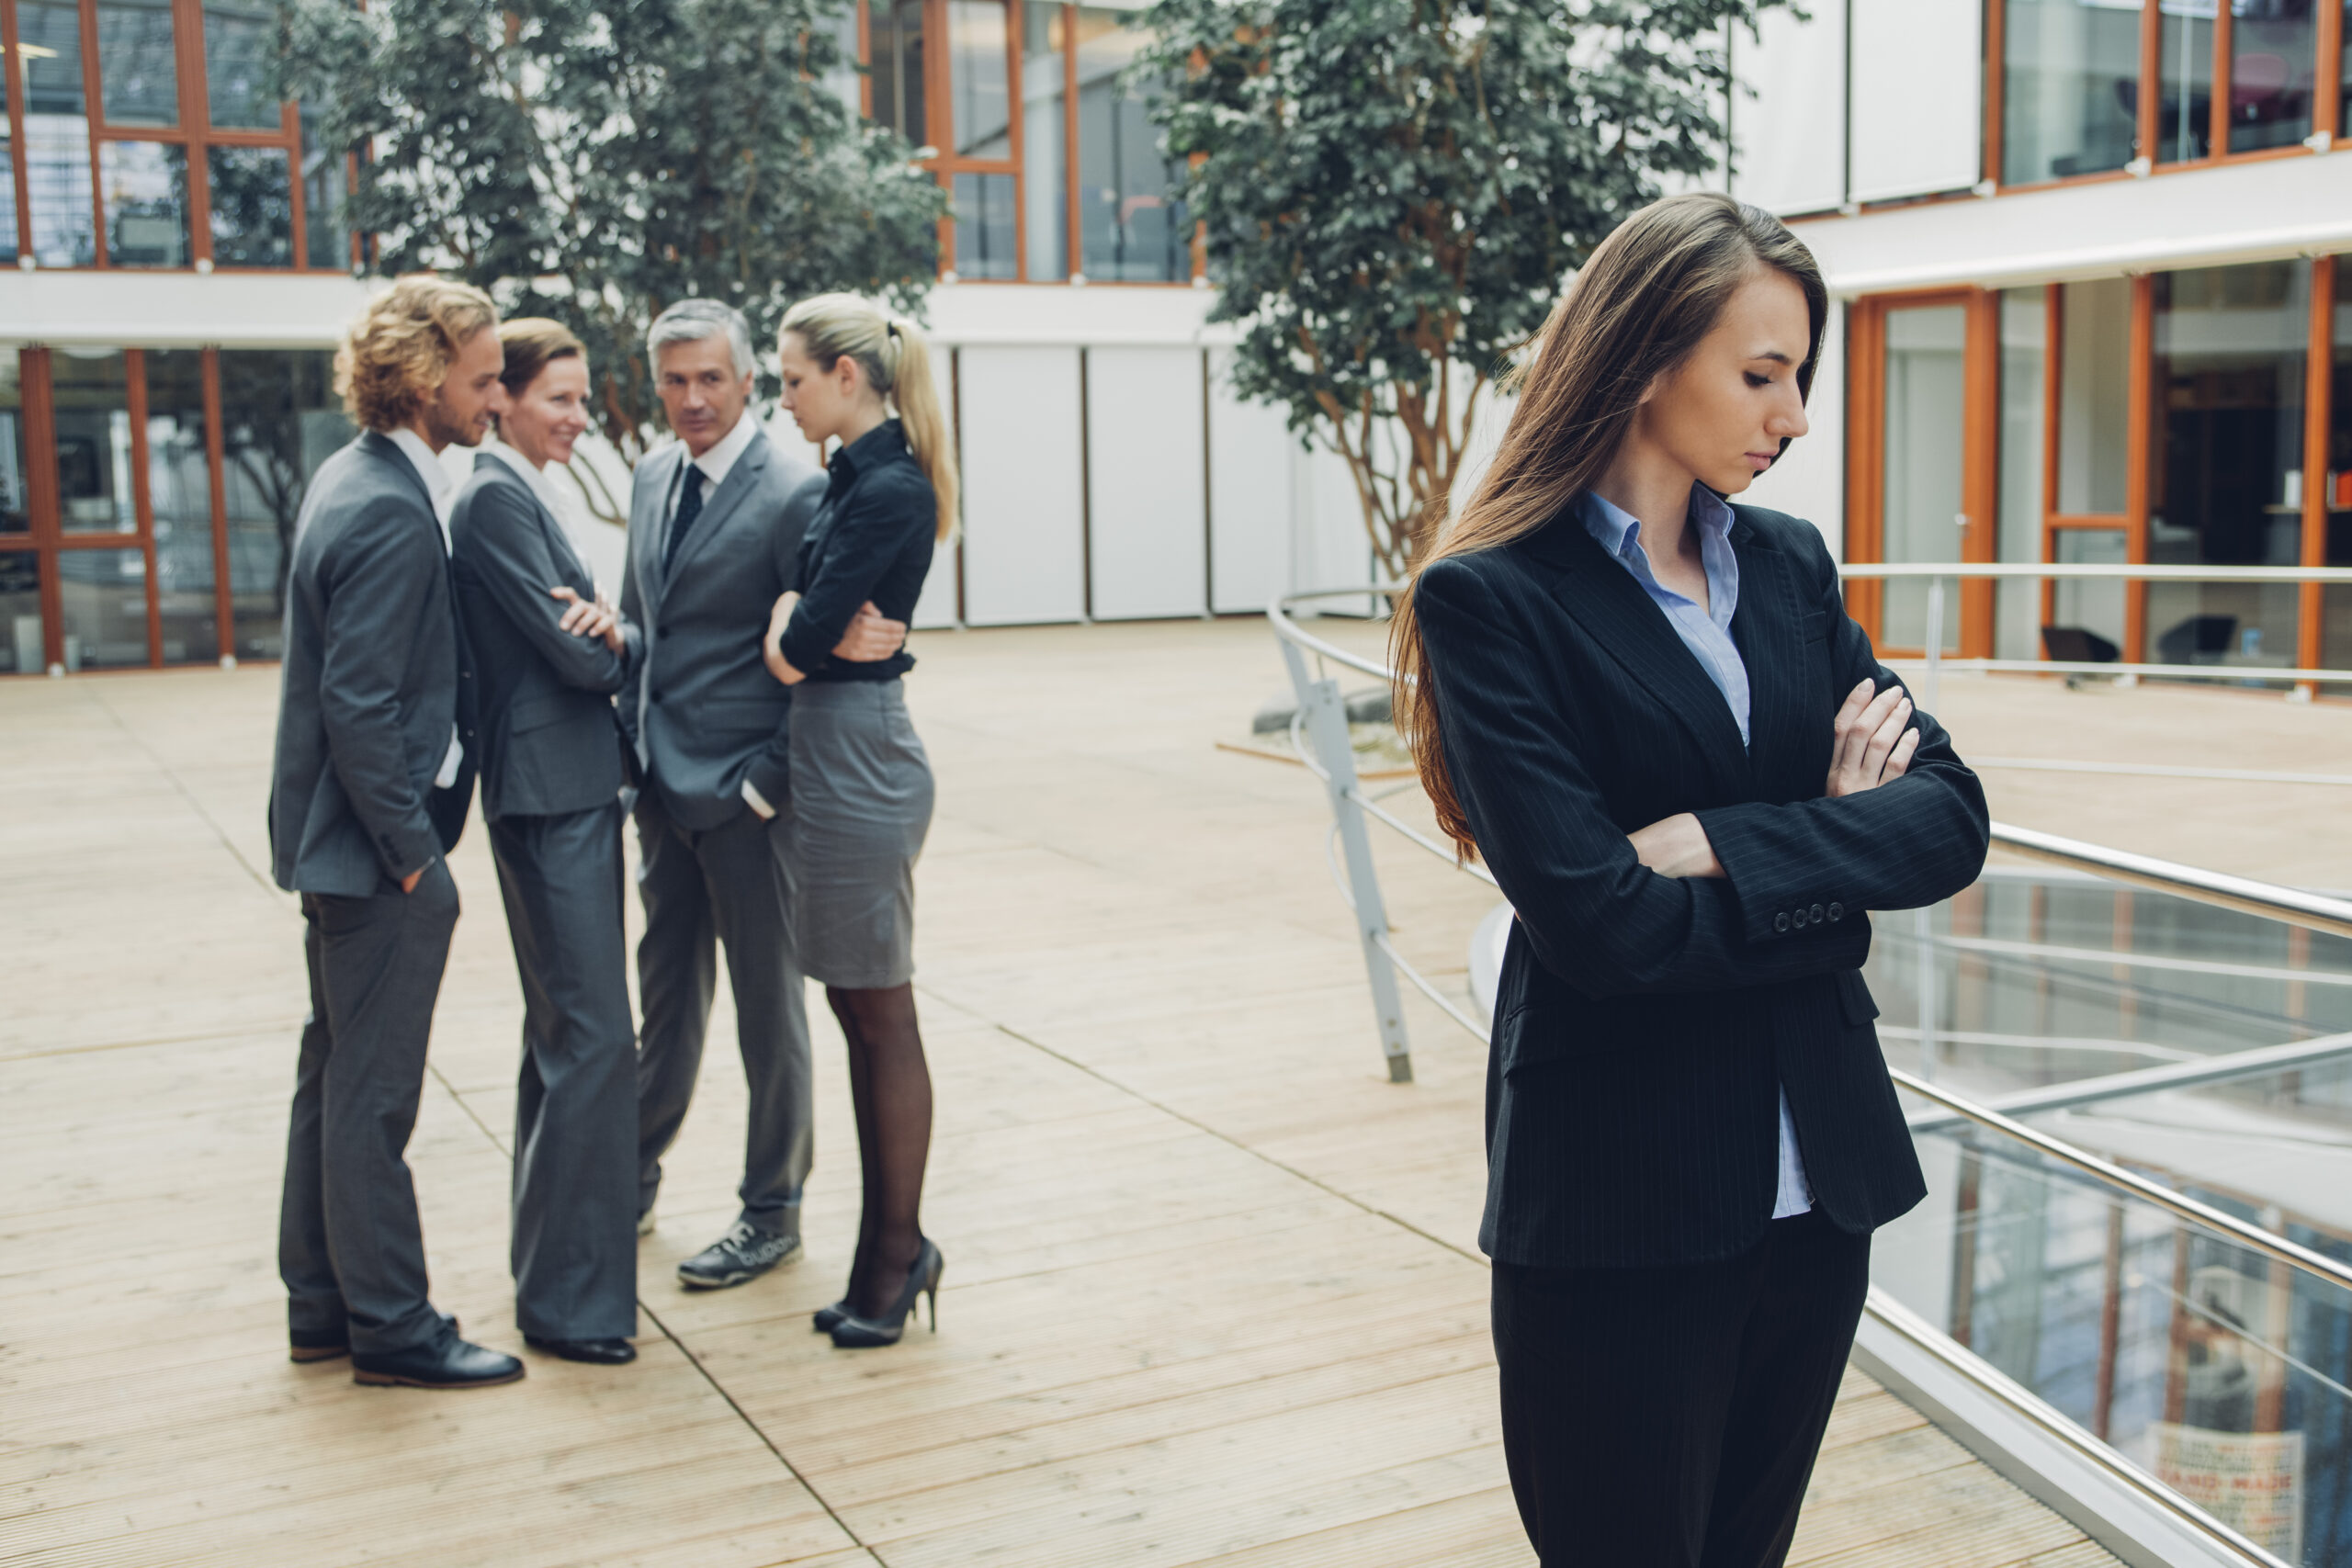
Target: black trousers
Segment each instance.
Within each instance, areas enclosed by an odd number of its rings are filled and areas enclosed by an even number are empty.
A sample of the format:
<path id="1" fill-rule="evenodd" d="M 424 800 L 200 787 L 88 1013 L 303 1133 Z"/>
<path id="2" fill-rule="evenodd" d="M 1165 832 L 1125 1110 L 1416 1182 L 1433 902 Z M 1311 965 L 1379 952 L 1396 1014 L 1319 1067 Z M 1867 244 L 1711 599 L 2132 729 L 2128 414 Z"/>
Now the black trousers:
<path id="1" fill-rule="evenodd" d="M 1709 1264 L 1624 1269 L 1543 1269 L 1498 1264 L 1493 1270 L 1492 1327 L 1500 1371 L 1502 1428 L 1511 1486 L 1528 1534 L 1546 1568 L 1776 1568 L 1784 1561 L 1867 1293 L 1870 1236 L 1846 1235 L 1817 1211 L 1770 1224 L 1764 1242 L 1735 1258 Z"/>
<path id="2" fill-rule="evenodd" d="M 549 1340 L 636 1336 L 637 1118 L 635 1033 L 627 987 L 621 807 L 616 801 L 587 811 L 547 816 L 507 816 L 489 821 L 489 830 L 526 1005 L 516 1111 L 511 1255 L 518 1327 Z"/>
<path id="3" fill-rule="evenodd" d="M 663 809 L 650 780 L 634 807 L 641 855 L 639 885 L 647 923 L 637 952 L 642 1013 L 638 1076 L 638 1213 L 651 1207 L 662 1178 L 661 1158 L 674 1140 L 688 1111 L 702 1057 L 716 979 L 715 944 L 724 944 L 750 1100 L 741 1218 L 769 1235 L 798 1234 L 801 1190 L 812 1165 L 812 1068 L 804 990 L 791 934 L 784 845 L 789 824 L 783 815 L 764 821 L 747 807 L 719 828 L 695 833 L 676 824 Z"/>
<path id="4" fill-rule="evenodd" d="M 293 1332 L 322 1335 L 346 1330 L 351 1349 L 361 1354 L 394 1353 L 435 1337 L 446 1322 L 428 1302 L 426 1265 L 411 1173 L 404 1157 L 421 1102 L 432 1016 L 459 908 L 457 888 L 444 862 L 435 859 L 409 894 L 390 886 L 374 897 L 302 896 L 311 1010 L 301 1035 L 281 1205 L 279 1258 Z"/>

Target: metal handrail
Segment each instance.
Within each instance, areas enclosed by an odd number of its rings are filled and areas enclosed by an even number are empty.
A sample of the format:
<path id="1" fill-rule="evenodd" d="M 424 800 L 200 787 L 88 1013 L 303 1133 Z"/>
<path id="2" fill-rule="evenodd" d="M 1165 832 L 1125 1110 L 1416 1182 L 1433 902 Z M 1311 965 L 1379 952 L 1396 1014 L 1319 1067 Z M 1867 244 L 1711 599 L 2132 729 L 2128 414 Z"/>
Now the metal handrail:
<path id="1" fill-rule="evenodd" d="M 2352 583 L 2352 567 L 2262 566 L 2214 566 L 2166 563 L 1951 562 L 1840 562 L 1838 570 L 1843 579 L 1949 579 L 2100 580 L 2169 581 Z"/>

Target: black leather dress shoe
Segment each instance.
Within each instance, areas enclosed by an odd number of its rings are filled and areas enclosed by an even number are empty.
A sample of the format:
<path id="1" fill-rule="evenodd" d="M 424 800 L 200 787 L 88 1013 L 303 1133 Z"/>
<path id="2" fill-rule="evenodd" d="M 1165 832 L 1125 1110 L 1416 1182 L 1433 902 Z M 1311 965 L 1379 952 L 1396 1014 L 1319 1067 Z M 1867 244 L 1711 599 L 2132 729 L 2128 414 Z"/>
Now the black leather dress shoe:
<path id="1" fill-rule="evenodd" d="M 637 1359 L 637 1352 L 630 1340 L 621 1337 L 578 1339 L 549 1339 L 526 1334 L 525 1342 L 532 1348 L 564 1359 L 593 1364 L 614 1365 L 627 1364 Z"/>
<path id="2" fill-rule="evenodd" d="M 465 1341 L 452 1328 L 420 1345 L 388 1354 L 353 1354 L 354 1377 L 356 1383 L 374 1386 L 405 1386 L 432 1389 L 484 1387 L 516 1382 L 525 1376 L 525 1364 L 517 1358 Z"/>
<path id="3" fill-rule="evenodd" d="M 347 1330 L 289 1331 L 289 1359 L 296 1363 L 311 1363 L 340 1358 L 349 1353 Z"/>

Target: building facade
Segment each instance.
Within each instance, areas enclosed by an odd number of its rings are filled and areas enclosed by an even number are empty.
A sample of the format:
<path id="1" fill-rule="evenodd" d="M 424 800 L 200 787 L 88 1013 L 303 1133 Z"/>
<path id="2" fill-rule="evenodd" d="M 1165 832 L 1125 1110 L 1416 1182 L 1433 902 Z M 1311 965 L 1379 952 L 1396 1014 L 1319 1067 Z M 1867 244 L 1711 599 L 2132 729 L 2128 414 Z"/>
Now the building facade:
<path id="1" fill-rule="evenodd" d="M 2352 564 L 2352 263 L 2350 5 L 2327 0 L 1819 0 L 1730 42 L 1742 87 L 1724 108 L 1737 155 L 1718 184 L 1787 218 L 1819 254 L 1838 302 L 1808 436 L 1752 494 L 1813 519 L 1853 558 Z M 250 0 L 0 0 L 7 164 L 1 200 L 0 407 L 0 672 L 157 665 L 274 656 L 286 549 L 306 477 L 347 434 L 328 385 L 328 351 L 364 295 L 333 217 L 349 166 L 314 146 L 300 107 L 258 103 L 252 89 L 267 10 Z M 1371 563 L 1346 471 L 1226 389 L 1201 255 L 1138 98 L 1119 74 L 1141 41 L 1134 8 L 1046 0 L 859 0 L 842 26 L 868 69 L 834 84 L 865 113 L 930 147 L 955 203 L 930 312 L 967 474 L 964 535 L 925 594 L 923 624 L 997 625 L 1250 612 L 1279 592 L 1363 581 Z M 2084 629 L 2131 658 L 2352 666 L 2352 592 L 2315 589 L 1970 583 L 1946 639 L 1962 655 L 2039 658 L 2045 626 Z M 1857 585 L 1856 607 L 1889 648 L 1917 649 L 1926 636 L 1922 589 Z"/>

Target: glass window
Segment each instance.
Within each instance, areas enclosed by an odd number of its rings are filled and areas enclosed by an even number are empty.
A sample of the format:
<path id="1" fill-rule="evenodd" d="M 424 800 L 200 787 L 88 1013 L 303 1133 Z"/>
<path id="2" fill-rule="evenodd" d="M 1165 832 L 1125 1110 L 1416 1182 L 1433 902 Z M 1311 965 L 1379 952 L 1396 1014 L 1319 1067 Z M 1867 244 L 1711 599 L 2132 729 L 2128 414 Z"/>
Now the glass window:
<path id="1" fill-rule="evenodd" d="M 0 57 L 0 265 L 17 265 L 19 249 L 12 134 L 12 118 L 8 111 L 9 84 L 13 74 L 5 57 Z"/>
<path id="2" fill-rule="evenodd" d="M 96 264 L 96 243 L 89 126 L 84 92 L 82 36 L 77 6 L 48 0 L 18 0 L 17 17 L 25 94 L 24 134 L 34 257 L 41 267 L 80 267 Z"/>
<path id="3" fill-rule="evenodd" d="M 2132 284 L 2126 278 L 2062 285 L 2063 341 L 2059 416 L 2059 463 L 2057 509 L 2061 513 L 2121 513 L 2126 509 Z"/>
<path id="4" fill-rule="evenodd" d="M 1957 524 L 1962 510 L 1962 457 L 1965 424 L 1965 307 L 1951 305 L 1891 310 L 1886 312 L 1885 431 L 1883 559 L 1891 562 L 1954 560 L 1962 547 Z M 1916 580 L 1889 581 L 1884 589 L 1882 640 L 1890 647 L 1917 649 L 1926 645 L 1928 583 Z M 1948 582 L 1942 629 L 1945 649 L 1959 648 L 1959 600 Z"/>
<path id="5" fill-rule="evenodd" d="M 923 0 L 869 0 L 869 76 L 873 119 L 899 132 L 911 145 L 922 149 L 929 144 L 926 126 L 922 27 Z"/>
<path id="6" fill-rule="evenodd" d="M 53 352 L 51 361 L 57 486 L 62 528 L 68 534 L 137 532 L 133 477 L 126 357 L 119 350 L 66 348 Z"/>
<path id="7" fill-rule="evenodd" d="M 1012 175 L 958 174 L 954 177 L 955 267 L 959 277 L 967 279 L 1012 279 L 1017 276 L 1015 248 L 1014 178 Z"/>
<path id="8" fill-rule="evenodd" d="M 96 8 L 97 39 L 104 118 L 109 125 L 166 128 L 179 123 L 175 46 L 171 0 L 101 0 Z"/>
<path id="9" fill-rule="evenodd" d="M 2154 282 L 2154 364 L 2155 422 L 2150 491 L 2150 558 L 2155 562 L 2224 565 L 2293 564 L 2300 559 L 2302 500 L 2303 400 L 2311 266 L 2298 261 L 2157 274 Z M 2283 667 L 2294 664 L 2298 592 L 2293 584 L 2154 583 L 2148 589 L 2149 656 L 2156 661 Z"/>
<path id="10" fill-rule="evenodd" d="M 2313 0 L 2233 0 L 2229 152 L 2236 152 L 2294 145 L 2312 134 L 2318 16 Z"/>
<path id="11" fill-rule="evenodd" d="M 1120 281 L 1181 281 L 1191 277 L 1191 226 L 1174 192 L 1180 183 L 1159 152 L 1158 134 L 1148 119 L 1145 97 L 1136 96 L 1123 73 L 1147 39 L 1129 11 L 1080 7 L 1076 40 L 1080 98 L 1079 169 L 1081 270 L 1089 278 Z"/>
<path id="12" fill-rule="evenodd" d="M 213 662 L 220 656 L 212 513 L 202 394 L 201 354 L 196 351 L 150 351 L 145 354 L 149 494 L 153 524 L 157 587 L 164 663 Z"/>
<path id="13" fill-rule="evenodd" d="M 234 651 L 240 659 L 280 658 L 287 564 L 307 483 L 321 465 L 356 434 L 332 388 L 332 351 L 220 351 L 218 356 L 223 424 L 223 475 L 234 620 Z"/>
<path id="14" fill-rule="evenodd" d="M 854 120 L 862 114 L 862 75 L 858 69 L 859 56 L 857 5 L 852 0 L 832 0 L 837 7 L 823 20 L 823 30 L 831 34 L 838 55 L 834 65 L 823 74 L 822 88 L 842 105 Z"/>
<path id="15" fill-rule="evenodd" d="M 2161 0 L 2158 12 L 2160 72 L 2156 162 L 2174 163 L 2210 156 L 2215 22 L 2219 0 Z"/>
<path id="16" fill-rule="evenodd" d="M 2352 0 L 2345 0 L 2340 28 L 2341 52 L 2338 65 L 2339 87 L 2337 137 L 2352 139 Z"/>
<path id="17" fill-rule="evenodd" d="M 25 459 L 20 355 L 16 350 L 0 351 L 0 535 L 25 535 L 30 532 L 29 506 Z"/>
<path id="18" fill-rule="evenodd" d="M 350 271 L 352 265 L 352 235 L 344 219 L 343 207 L 348 196 L 348 154 L 321 148 L 317 136 L 318 111 L 314 106 L 303 105 L 300 113 L 304 189 L 307 265 L 314 269 Z"/>
<path id="19" fill-rule="evenodd" d="M 2121 167 L 2136 154 L 2136 114 L 2142 6 L 2139 0 L 2008 0 L 2004 16 L 2002 180 L 2018 185 Z"/>
<path id="20" fill-rule="evenodd" d="M 209 187 L 209 219 L 213 262 L 222 267 L 279 268 L 292 265 L 292 208 L 288 153 L 283 147 L 215 146 L 206 149 Z"/>
<path id="21" fill-rule="evenodd" d="M 185 267 L 190 263 L 187 198 L 187 148 L 178 144 L 106 141 L 100 143 L 99 175 L 105 218 L 108 265 L 129 267 Z"/>
<path id="22" fill-rule="evenodd" d="M 0 552 L 0 671 L 21 674 L 39 673 L 45 668 L 42 615 L 40 597 L 40 558 L 30 550 Z"/>
<path id="23" fill-rule="evenodd" d="M 2121 580 L 2059 581 L 2052 591 L 2054 626 L 2086 629 L 2121 650 L 2124 640 L 2125 585 Z M 2119 529 L 2066 529 L 2054 535 L 2053 559 L 2067 564 L 2122 565 L 2129 559 L 2125 532 Z"/>
<path id="24" fill-rule="evenodd" d="M 1002 0 L 948 0 L 949 81 L 955 156 L 980 160 L 1011 159 L 1007 8 Z"/>
<path id="25" fill-rule="evenodd" d="M 2004 290 L 2000 301 L 2001 357 L 1997 557 L 2002 561 L 2039 562 L 2042 547 L 2044 381 L 2046 365 L 2047 308 L 2043 288 Z M 2037 657 L 2041 589 L 2038 582 L 2001 581 L 1996 587 L 1996 658 L 2024 660 Z"/>
<path id="26" fill-rule="evenodd" d="M 1064 6 L 1046 0 L 1029 0 L 1023 6 L 1022 86 L 1023 111 L 1023 187 L 1027 277 L 1054 282 L 1067 277 L 1069 269 L 1069 192 L 1064 148 L 1066 130 Z"/>
<path id="27" fill-rule="evenodd" d="M 145 558 L 140 549 L 79 549 L 61 552 L 56 558 L 62 603 L 65 671 L 145 666 L 149 661 Z"/>
<path id="28" fill-rule="evenodd" d="M 265 65 L 275 29 L 273 11 L 266 5 L 238 4 L 232 0 L 213 0 L 203 7 L 203 29 L 209 123 L 217 128 L 278 130 L 282 124 L 281 104 L 265 90 Z"/>

